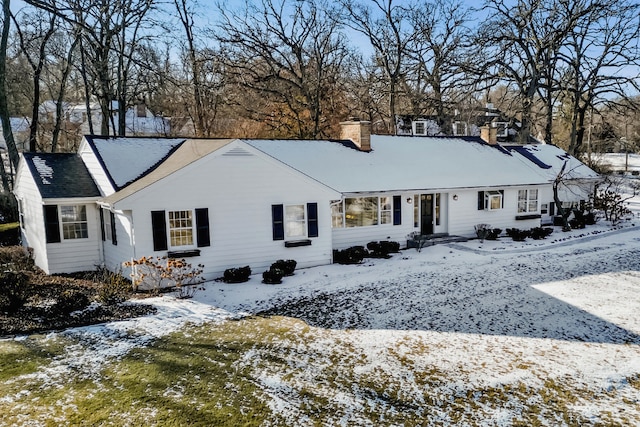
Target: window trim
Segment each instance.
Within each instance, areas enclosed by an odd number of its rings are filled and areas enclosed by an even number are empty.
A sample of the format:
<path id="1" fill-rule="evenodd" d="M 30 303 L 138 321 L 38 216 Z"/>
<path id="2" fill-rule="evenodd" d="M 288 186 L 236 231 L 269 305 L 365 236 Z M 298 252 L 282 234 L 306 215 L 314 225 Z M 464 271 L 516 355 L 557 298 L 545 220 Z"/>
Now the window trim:
<path id="1" fill-rule="evenodd" d="M 196 235 L 195 218 L 194 209 L 181 209 L 177 210 L 166 210 L 165 217 L 166 222 L 167 226 L 167 241 L 168 249 L 172 250 L 175 249 L 180 249 L 195 248 L 197 243 L 196 242 Z M 172 229 L 179 230 L 185 230 L 190 229 L 191 233 L 191 243 L 184 245 L 174 245 L 173 242 Z M 177 212 L 189 212 L 190 227 L 172 227 L 171 213 L 175 213 Z M 186 219 L 180 218 L 174 218 L 173 221 L 182 221 Z M 180 236 L 181 239 L 184 236 Z"/>
<path id="2" fill-rule="evenodd" d="M 484 192 L 485 198 L 485 210 L 492 211 L 503 210 L 504 197 L 502 192 L 497 190 L 490 190 Z M 492 200 L 495 199 L 499 200 L 499 207 L 495 208 L 492 207 Z"/>
<path id="3" fill-rule="evenodd" d="M 308 236 L 308 222 L 307 205 L 304 203 L 297 203 L 293 204 L 283 204 L 283 214 L 284 235 L 285 241 L 290 240 L 297 240 L 306 239 Z M 302 219 L 293 220 L 289 220 L 287 216 L 287 208 L 302 207 Z M 298 234 L 294 235 L 289 234 L 289 222 L 294 222 L 302 224 L 302 234 Z"/>
<path id="4" fill-rule="evenodd" d="M 58 212 L 60 235 L 62 241 L 68 241 L 85 239 L 89 239 L 89 231 L 87 209 L 86 205 L 82 204 L 76 205 L 57 205 Z M 81 234 L 87 234 L 79 237 L 67 237 L 67 233 L 65 231 L 65 224 L 69 225 L 72 224 L 78 224 L 81 226 Z M 66 221 L 63 212 L 63 208 L 74 208 L 74 214 L 77 215 L 76 211 L 75 213 L 76 208 L 81 208 L 80 213 L 80 220 Z M 84 212 L 84 219 L 82 219 L 82 212 Z M 83 223 L 84 225 L 84 231 L 82 228 Z"/>
<path id="5" fill-rule="evenodd" d="M 350 228 L 371 227 L 384 226 L 382 227 L 402 225 L 402 196 L 397 194 L 385 194 L 383 195 L 355 196 L 345 197 L 340 201 L 341 206 L 334 210 L 334 207 L 338 206 L 338 201 L 331 201 L 332 211 L 332 229 L 341 228 Z M 349 213 L 347 210 L 347 201 L 354 199 L 375 199 L 377 203 L 376 207 L 377 215 L 375 224 L 363 225 L 348 225 L 347 217 Z M 336 226 L 337 212 L 342 215 L 342 225 Z M 388 198 L 389 204 L 389 209 L 383 209 L 383 198 Z M 384 213 L 388 213 L 386 222 L 383 222 Z"/>
<path id="6" fill-rule="evenodd" d="M 417 120 L 412 122 L 413 134 L 413 135 L 420 136 L 427 136 L 427 121 L 423 120 Z M 422 127 L 423 132 L 418 134 L 417 129 L 418 125 L 421 125 Z"/>
<path id="7" fill-rule="evenodd" d="M 517 210 L 517 214 L 539 213 L 540 211 L 539 195 L 540 193 L 537 188 L 518 189 Z M 531 210 L 531 203 L 535 201 L 535 210 Z M 521 199 L 521 194 L 524 192 L 525 197 Z M 531 195 L 535 191 L 535 198 L 532 198 Z M 524 209 L 521 209 L 521 203 L 524 203 Z"/>

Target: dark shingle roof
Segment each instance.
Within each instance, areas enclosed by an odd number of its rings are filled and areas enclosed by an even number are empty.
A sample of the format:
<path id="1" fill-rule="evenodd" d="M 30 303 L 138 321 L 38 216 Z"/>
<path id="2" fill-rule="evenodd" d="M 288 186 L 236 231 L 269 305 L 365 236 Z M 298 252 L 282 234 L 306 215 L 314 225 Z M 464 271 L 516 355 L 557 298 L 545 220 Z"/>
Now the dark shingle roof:
<path id="1" fill-rule="evenodd" d="M 99 197 L 100 193 L 94 181 L 79 155 L 75 154 L 59 153 L 24 153 L 23 156 L 36 183 L 42 198 L 68 198 Z"/>

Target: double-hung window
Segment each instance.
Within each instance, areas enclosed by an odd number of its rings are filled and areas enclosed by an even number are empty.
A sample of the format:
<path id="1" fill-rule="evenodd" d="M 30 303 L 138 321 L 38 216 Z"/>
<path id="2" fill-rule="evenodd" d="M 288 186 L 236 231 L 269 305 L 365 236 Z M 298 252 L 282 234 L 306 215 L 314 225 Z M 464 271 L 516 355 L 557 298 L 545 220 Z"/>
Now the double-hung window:
<path id="1" fill-rule="evenodd" d="M 184 210 L 180 211 L 168 211 L 170 247 L 176 247 L 193 246 L 194 244 L 193 215 L 191 210 Z"/>
<path id="2" fill-rule="evenodd" d="M 169 211 L 160 210 L 151 212 L 151 221 L 154 251 L 169 250 L 191 250 L 195 247 L 199 248 L 203 247 L 207 247 L 211 245 L 208 208 L 198 208 L 194 209 Z"/>
<path id="3" fill-rule="evenodd" d="M 306 237 L 306 229 L 307 229 L 305 216 L 305 207 L 304 203 L 299 205 L 285 205 L 285 238 L 302 238 Z"/>
<path id="4" fill-rule="evenodd" d="M 309 238 L 319 237 L 318 205 L 316 201 L 304 204 L 294 204 L 290 205 L 278 204 L 271 205 L 273 240 L 285 240 L 285 246 L 290 245 L 301 246 L 311 244 Z"/>
<path id="5" fill-rule="evenodd" d="M 518 213 L 538 212 L 538 189 L 525 189 L 518 191 Z"/>
<path id="6" fill-rule="evenodd" d="M 380 197 L 380 224 L 393 224 L 393 198 L 389 196 Z"/>
<path id="7" fill-rule="evenodd" d="M 336 200 L 331 202 L 332 228 L 344 228 L 344 215 L 343 204 L 342 200 Z"/>
<path id="8" fill-rule="evenodd" d="M 88 238 L 88 231 L 86 207 L 85 205 L 74 205 L 70 206 L 60 206 L 60 217 L 62 225 L 62 235 L 65 240 L 72 239 L 79 239 Z"/>

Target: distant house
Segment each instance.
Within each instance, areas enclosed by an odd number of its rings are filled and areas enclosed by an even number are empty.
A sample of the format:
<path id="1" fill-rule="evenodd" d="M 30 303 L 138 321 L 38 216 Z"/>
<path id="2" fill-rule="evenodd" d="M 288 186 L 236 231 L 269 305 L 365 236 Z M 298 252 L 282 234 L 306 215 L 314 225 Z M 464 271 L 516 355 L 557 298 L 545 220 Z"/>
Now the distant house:
<path id="1" fill-rule="evenodd" d="M 28 145 L 30 130 L 30 123 L 29 119 L 22 117 L 10 117 L 11 128 L 16 146 L 19 151 L 23 151 Z M 4 132 L 3 133 L 1 123 L 0 125 L 0 151 L 6 152 L 7 148 L 6 142 L 4 136 Z"/>
<path id="2" fill-rule="evenodd" d="M 141 103 L 127 109 L 125 119 L 127 136 L 168 136 L 171 131 L 171 121 L 167 118 L 155 115 L 145 104 Z M 90 134 L 89 116 L 86 104 L 74 104 L 64 102 L 62 109 L 64 116 L 64 126 L 74 128 L 80 135 Z M 56 117 L 56 102 L 50 100 L 42 103 L 39 107 L 39 112 L 42 124 L 54 124 Z M 91 103 L 89 107 L 93 129 L 93 133 L 99 133 L 102 125 L 103 116 L 99 104 Z M 109 119 L 109 134 L 116 134 L 118 123 L 118 101 L 113 101 Z"/>
<path id="3" fill-rule="evenodd" d="M 490 103 L 486 103 L 485 108 L 464 114 L 456 110 L 455 114 L 445 120 L 436 116 L 423 116 L 401 115 L 396 118 L 396 129 L 398 135 L 407 136 L 480 136 L 481 128 L 488 125 L 496 129 L 496 136 L 498 143 L 516 142 L 518 132 L 520 128 L 520 123 L 513 119 L 507 117 Z M 443 128 L 439 123 L 444 121 L 450 124 Z"/>
<path id="4" fill-rule="evenodd" d="M 49 273 L 69 272 L 101 265 L 118 270 L 124 261 L 145 256 L 187 257 L 204 265 L 206 279 L 218 278 L 226 268 L 248 265 L 257 273 L 278 259 L 295 259 L 301 268 L 332 263 L 333 250 L 380 240 L 395 240 L 405 246 L 408 234 L 444 233 L 475 237 L 474 226 L 483 222 L 499 228 L 528 228 L 541 225 L 541 200 L 551 187 L 547 174 L 498 144 L 486 142 L 476 137 L 423 137 L 411 138 L 371 135 L 369 122 L 343 122 L 343 135 L 341 140 L 196 140 L 177 138 L 85 137 L 77 154 L 26 154 L 21 158 L 15 191 L 23 219 L 21 223 L 24 244 L 33 248 L 36 264 Z"/>

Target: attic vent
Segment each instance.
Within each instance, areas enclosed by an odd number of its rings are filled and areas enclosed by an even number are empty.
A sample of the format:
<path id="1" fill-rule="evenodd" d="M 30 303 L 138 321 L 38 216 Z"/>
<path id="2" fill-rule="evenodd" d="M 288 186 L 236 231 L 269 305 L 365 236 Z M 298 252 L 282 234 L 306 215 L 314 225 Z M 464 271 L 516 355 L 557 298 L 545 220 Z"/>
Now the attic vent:
<path id="1" fill-rule="evenodd" d="M 241 147 L 235 147 L 223 154 L 223 156 L 230 156 L 249 157 L 254 155 Z"/>

